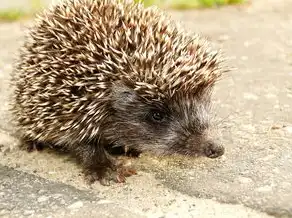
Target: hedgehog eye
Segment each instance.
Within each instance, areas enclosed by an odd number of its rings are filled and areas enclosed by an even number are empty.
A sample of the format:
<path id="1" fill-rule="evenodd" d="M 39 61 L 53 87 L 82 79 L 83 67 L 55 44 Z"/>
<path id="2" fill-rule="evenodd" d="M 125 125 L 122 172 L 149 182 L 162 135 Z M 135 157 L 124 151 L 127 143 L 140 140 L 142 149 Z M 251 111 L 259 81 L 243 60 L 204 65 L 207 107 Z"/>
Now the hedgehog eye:
<path id="1" fill-rule="evenodd" d="M 162 122 L 165 118 L 165 114 L 163 112 L 159 111 L 152 111 L 151 113 L 151 117 L 154 122 Z"/>

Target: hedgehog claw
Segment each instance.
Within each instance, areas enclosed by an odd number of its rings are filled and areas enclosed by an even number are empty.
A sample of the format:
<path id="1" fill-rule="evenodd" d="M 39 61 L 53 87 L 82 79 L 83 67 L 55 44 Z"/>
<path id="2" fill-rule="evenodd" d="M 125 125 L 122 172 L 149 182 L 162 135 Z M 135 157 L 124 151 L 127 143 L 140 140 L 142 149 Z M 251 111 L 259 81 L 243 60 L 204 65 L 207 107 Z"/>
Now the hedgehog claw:
<path id="1" fill-rule="evenodd" d="M 101 178 L 103 179 L 100 179 L 100 184 L 104 186 L 110 186 L 110 181 L 105 178 Z"/>
<path id="2" fill-rule="evenodd" d="M 117 171 L 113 172 L 114 177 L 115 179 L 113 180 L 117 183 L 125 183 L 126 181 L 126 177 L 131 177 L 129 176 L 135 175 L 137 174 L 136 170 L 134 168 L 122 166 L 117 169 Z"/>
<path id="3" fill-rule="evenodd" d="M 110 186 L 111 182 L 120 183 L 125 183 L 126 181 L 126 177 L 129 177 L 137 174 L 137 172 L 132 166 L 131 168 L 128 163 L 126 167 L 126 161 L 122 159 L 118 159 L 120 160 L 117 160 L 115 165 L 111 167 L 106 169 L 105 171 L 101 171 L 96 169 L 86 170 L 85 172 L 85 176 L 86 182 L 90 185 L 95 182 L 99 181 L 101 185 L 108 186 Z"/>

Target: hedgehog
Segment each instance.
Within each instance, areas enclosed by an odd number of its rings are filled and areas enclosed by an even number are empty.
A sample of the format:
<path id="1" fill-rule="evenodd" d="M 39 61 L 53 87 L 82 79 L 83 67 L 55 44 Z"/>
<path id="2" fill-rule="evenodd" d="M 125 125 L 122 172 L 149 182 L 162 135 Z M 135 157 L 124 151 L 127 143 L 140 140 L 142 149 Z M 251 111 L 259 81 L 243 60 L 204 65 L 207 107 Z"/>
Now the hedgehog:
<path id="1" fill-rule="evenodd" d="M 122 157 L 126 152 L 138 155 L 146 151 L 158 156 L 178 154 L 188 156 L 205 156 L 211 158 L 216 158 L 224 154 L 224 146 L 212 137 L 211 116 L 212 91 L 215 84 L 228 69 L 225 65 L 220 50 L 212 49 L 211 42 L 202 36 L 185 30 L 179 22 L 175 22 L 165 11 L 154 6 L 146 7 L 141 3 L 131 2 L 124 0 L 64 0 L 50 7 L 39 14 L 25 39 L 12 75 L 12 84 L 14 88 L 12 111 L 21 137 L 29 149 L 36 145 L 48 145 L 52 148 L 63 148 L 73 155 L 82 167 L 85 177 L 91 183 L 99 180 L 103 185 L 108 185 L 110 181 L 125 182 L 125 177 L 136 174 L 135 168 L 127 165 Z M 117 155 L 112 154 L 115 148 L 122 148 L 122 152 Z"/>

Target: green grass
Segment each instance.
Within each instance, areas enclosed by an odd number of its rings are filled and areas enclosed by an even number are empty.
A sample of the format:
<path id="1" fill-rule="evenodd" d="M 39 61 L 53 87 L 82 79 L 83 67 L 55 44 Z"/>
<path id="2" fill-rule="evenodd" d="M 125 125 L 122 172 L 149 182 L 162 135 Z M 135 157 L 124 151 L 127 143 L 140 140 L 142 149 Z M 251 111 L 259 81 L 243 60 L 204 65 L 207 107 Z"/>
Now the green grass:
<path id="1" fill-rule="evenodd" d="M 19 9 L 17 9 L 11 8 L 13 9 L 0 10 L 0 21 L 13 21 L 18 20 L 22 18 L 27 16 L 27 13 Z"/>
<path id="2" fill-rule="evenodd" d="M 41 2 L 40 0 L 30 0 L 29 10 L 25 10 L 18 8 L 11 8 L 3 10 L 0 10 L 0 21 L 4 21 L 9 22 L 16 21 L 22 19 L 28 18 L 32 16 L 42 7 Z"/>
<path id="3" fill-rule="evenodd" d="M 243 3 L 247 0 L 142 0 L 142 1 L 146 6 L 155 5 L 156 5 L 163 8 L 184 9 L 199 8 L 206 8 L 210 7 L 221 6 L 231 4 L 238 4 Z M 140 2 L 140 0 L 135 0 L 136 2 Z"/>

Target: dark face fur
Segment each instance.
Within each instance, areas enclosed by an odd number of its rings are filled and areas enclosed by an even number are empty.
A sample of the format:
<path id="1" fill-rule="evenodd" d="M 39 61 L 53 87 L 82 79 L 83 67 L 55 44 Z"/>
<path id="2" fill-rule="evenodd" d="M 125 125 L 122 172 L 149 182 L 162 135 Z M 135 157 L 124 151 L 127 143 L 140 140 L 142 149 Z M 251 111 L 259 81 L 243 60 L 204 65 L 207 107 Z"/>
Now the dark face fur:
<path id="1" fill-rule="evenodd" d="M 157 102 L 150 100 L 150 101 L 140 97 L 135 91 L 125 87 L 114 87 L 112 105 L 113 109 L 112 116 L 110 116 L 106 132 L 104 133 L 107 140 L 114 145 L 130 148 L 140 152 L 149 151 L 158 155 L 179 154 L 195 156 L 200 155 L 204 155 L 213 158 L 221 156 L 224 152 L 224 148 L 220 145 L 208 138 L 209 124 L 209 107 L 210 103 L 208 98 L 196 99 L 191 99 L 178 95 L 166 100 Z"/>

